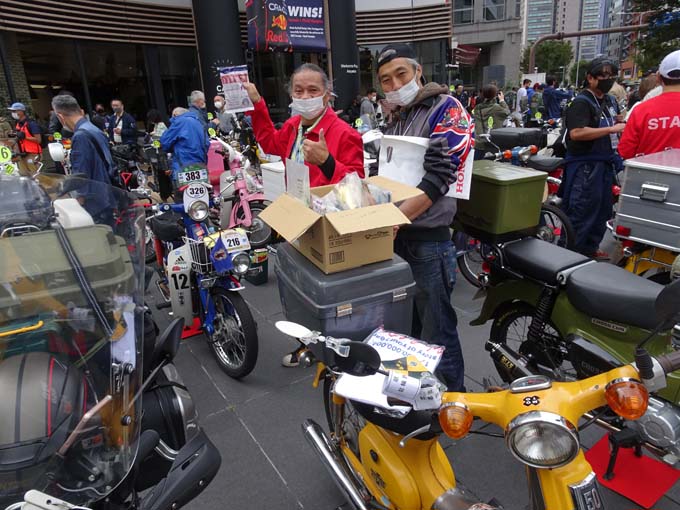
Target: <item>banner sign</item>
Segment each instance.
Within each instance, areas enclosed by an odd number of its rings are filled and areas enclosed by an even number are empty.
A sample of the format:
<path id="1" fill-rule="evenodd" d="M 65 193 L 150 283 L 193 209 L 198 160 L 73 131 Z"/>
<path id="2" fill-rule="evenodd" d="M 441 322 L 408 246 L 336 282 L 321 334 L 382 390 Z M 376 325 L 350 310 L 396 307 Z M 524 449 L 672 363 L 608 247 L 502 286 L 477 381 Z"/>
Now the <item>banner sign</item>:
<path id="1" fill-rule="evenodd" d="M 248 24 L 248 48 L 258 51 L 304 51 L 323 52 L 327 50 L 324 21 L 323 0 L 247 0 L 246 9 Z"/>

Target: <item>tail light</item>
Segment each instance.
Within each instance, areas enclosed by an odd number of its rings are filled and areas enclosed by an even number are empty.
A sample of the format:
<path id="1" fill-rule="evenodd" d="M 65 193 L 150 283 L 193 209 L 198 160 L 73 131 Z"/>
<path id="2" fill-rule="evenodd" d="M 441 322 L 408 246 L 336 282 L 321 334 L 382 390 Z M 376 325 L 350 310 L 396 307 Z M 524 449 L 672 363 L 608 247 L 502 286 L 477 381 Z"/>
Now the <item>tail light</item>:
<path id="1" fill-rule="evenodd" d="M 530 153 L 534 155 L 538 153 L 538 147 L 535 145 L 531 145 L 530 148 Z"/>
<path id="2" fill-rule="evenodd" d="M 631 228 L 630 227 L 626 227 L 622 225 L 617 225 L 615 230 L 616 234 L 623 237 L 626 237 L 630 236 L 631 232 Z"/>

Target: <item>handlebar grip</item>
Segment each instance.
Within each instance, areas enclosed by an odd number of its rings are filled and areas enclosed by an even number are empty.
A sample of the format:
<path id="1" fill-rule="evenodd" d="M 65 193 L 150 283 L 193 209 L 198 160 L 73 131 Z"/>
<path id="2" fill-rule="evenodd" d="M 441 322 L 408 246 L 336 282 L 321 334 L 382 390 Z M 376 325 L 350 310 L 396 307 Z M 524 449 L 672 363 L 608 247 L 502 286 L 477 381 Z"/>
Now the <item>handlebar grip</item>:
<path id="1" fill-rule="evenodd" d="M 675 352 L 665 355 L 657 357 L 657 361 L 659 362 L 663 369 L 666 374 L 680 369 L 680 351 L 675 351 Z"/>

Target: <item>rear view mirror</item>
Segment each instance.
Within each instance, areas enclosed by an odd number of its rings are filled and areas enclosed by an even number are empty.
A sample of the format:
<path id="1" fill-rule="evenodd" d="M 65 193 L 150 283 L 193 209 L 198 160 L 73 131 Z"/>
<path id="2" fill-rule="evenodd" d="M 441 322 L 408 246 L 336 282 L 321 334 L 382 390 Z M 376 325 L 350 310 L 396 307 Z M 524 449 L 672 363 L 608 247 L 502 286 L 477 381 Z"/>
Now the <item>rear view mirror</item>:
<path id="1" fill-rule="evenodd" d="M 680 280 L 676 280 L 664 287 L 657 297 L 655 304 L 655 307 L 658 323 L 672 321 L 676 316 L 680 315 Z"/>
<path id="2" fill-rule="evenodd" d="M 380 354 L 371 346 L 362 342 L 353 341 L 346 344 L 350 347 L 350 351 L 347 357 L 336 356 L 334 365 L 342 372 L 361 377 L 372 375 L 379 371 L 381 364 Z"/>
<path id="3" fill-rule="evenodd" d="M 151 363 L 147 366 L 154 368 L 162 359 L 170 360 L 174 359 L 180 347 L 181 337 L 184 326 L 184 319 L 181 318 L 173 320 L 170 324 L 157 339 L 151 357 Z"/>

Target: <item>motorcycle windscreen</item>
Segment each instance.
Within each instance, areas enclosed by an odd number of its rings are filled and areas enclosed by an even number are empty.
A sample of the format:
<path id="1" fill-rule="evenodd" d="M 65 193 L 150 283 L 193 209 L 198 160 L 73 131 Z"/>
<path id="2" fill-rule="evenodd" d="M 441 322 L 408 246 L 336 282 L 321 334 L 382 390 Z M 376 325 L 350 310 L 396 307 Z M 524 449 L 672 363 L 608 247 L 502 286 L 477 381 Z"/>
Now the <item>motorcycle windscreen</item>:
<path id="1" fill-rule="evenodd" d="M 107 495 L 122 481 L 135 460 L 141 420 L 141 399 L 137 399 L 142 374 L 144 255 L 144 209 L 120 189 L 76 177 L 39 177 L 35 180 L 17 178 L 11 184 L 0 178 L 0 189 L 26 190 L 24 197 L 13 197 L 27 206 L 39 204 L 26 219 L 4 216 L 0 205 L 0 224 L 4 226 L 0 243 L 0 441 L 0 509 L 22 500 L 25 492 L 34 488 L 77 505 L 86 505 Z"/>

